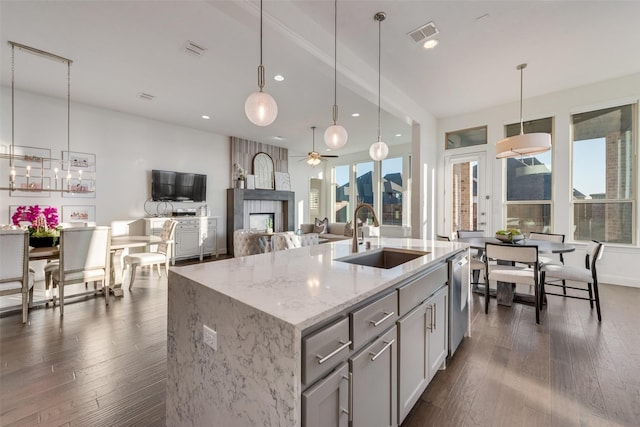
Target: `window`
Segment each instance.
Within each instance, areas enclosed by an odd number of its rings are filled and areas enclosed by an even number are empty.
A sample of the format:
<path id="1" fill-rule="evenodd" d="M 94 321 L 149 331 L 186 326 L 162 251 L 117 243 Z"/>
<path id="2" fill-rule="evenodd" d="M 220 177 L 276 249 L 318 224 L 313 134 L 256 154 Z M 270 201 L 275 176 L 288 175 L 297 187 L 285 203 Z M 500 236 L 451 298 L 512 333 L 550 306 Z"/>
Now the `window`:
<path id="1" fill-rule="evenodd" d="M 368 161 L 370 162 L 357 163 L 355 167 L 356 171 L 356 185 L 357 199 L 358 203 L 366 203 L 374 206 L 373 177 L 374 161 Z M 371 217 L 371 212 L 365 209 L 360 211 L 359 217 L 363 222 L 367 223 Z"/>
<path id="2" fill-rule="evenodd" d="M 389 158 L 379 162 L 368 161 L 346 165 L 335 166 L 332 170 L 335 191 L 333 208 L 336 222 L 345 222 L 351 220 L 357 204 L 364 203 L 372 205 L 376 211 L 376 215 L 381 225 L 402 227 L 409 225 L 410 197 L 410 154 L 405 156 Z M 359 212 L 359 218 L 362 222 L 371 223 L 373 219 L 370 210 L 364 209 Z"/>
<path id="3" fill-rule="evenodd" d="M 485 126 L 445 133 L 446 134 L 446 142 L 445 149 L 451 149 L 467 147 L 478 145 L 482 145 L 487 143 L 487 127 Z"/>
<path id="4" fill-rule="evenodd" d="M 334 167 L 335 204 L 334 206 L 335 212 L 335 222 L 348 222 L 350 215 L 350 169 L 349 165 L 343 165 Z"/>
<path id="5" fill-rule="evenodd" d="M 401 156 L 396 158 L 386 159 L 381 161 L 381 171 L 382 187 L 381 189 L 382 213 L 380 220 L 383 225 L 395 225 L 402 226 L 403 222 L 403 175 L 402 177 L 403 163 Z"/>
<path id="6" fill-rule="evenodd" d="M 526 236 L 531 232 L 551 232 L 552 174 L 552 150 L 526 158 L 506 158 L 506 228 L 519 228 Z M 524 123 L 524 133 L 540 132 L 552 134 L 553 118 L 545 118 Z M 506 125 L 506 137 L 514 136 L 520 133 L 520 123 Z"/>
<path id="7" fill-rule="evenodd" d="M 634 240 L 635 231 L 633 214 L 635 209 L 634 167 L 634 125 L 635 105 L 627 105 L 572 115 L 573 153 L 572 165 L 573 169 L 573 220 L 575 240 L 597 240 L 605 242 L 632 244 Z"/>

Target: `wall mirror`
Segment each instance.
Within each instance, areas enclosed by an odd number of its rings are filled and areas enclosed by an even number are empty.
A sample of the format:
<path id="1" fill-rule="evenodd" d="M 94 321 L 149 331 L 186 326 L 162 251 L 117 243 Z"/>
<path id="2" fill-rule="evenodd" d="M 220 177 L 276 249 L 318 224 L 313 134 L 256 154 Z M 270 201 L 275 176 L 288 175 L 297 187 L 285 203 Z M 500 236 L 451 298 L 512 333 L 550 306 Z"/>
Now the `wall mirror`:
<path id="1" fill-rule="evenodd" d="M 272 158 L 266 153 L 260 152 L 255 155 L 253 159 L 253 172 L 255 176 L 255 189 L 274 189 L 274 166 Z"/>

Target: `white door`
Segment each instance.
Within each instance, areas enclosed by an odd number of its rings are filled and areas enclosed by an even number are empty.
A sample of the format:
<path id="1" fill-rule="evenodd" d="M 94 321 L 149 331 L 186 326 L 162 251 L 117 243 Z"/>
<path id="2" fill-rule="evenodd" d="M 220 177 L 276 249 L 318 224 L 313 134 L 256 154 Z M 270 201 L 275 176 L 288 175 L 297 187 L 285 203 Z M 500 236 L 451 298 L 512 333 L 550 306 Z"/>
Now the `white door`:
<path id="1" fill-rule="evenodd" d="M 446 203 L 443 230 L 445 235 L 455 236 L 457 230 L 486 230 L 490 223 L 489 212 L 490 203 L 486 187 L 487 183 L 486 158 L 485 153 L 474 153 L 461 156 L 445 156 L 446 172 L 445 204 Z"/>

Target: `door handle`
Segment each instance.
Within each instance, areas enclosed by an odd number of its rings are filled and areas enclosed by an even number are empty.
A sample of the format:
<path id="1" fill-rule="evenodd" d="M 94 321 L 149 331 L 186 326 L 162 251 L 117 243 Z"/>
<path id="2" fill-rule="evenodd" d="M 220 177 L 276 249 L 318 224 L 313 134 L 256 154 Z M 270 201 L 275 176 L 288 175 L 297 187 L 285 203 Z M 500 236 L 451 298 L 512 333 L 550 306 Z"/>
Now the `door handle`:
<path id="1" fill-rule="evenodd" d="M 396 313 L 392 311 L 393 312 L 386 313 L 388 312 L 384 312 L 384 317 L 377 321 L 370 320 L 369 322 L 375 327 L 377 327 L 378 326 L 391 317 Z"/>
<path id="2" fill-rule="evenodd" d="M 348 415 L 348 421 L 351 422 L 352 420 L 353 393 L 352 380 L 352 374 L 351 372 L 346 376 L 342 375 L 342 379 L 347 381 L 348 383 L 348 405 L 347 409 L 341 408 L 340 407 L 341 413 L 344 413 Z"/>
<path id="3" fill-rule="evenodd" d="M 319 355 L 315 355 L 318 360 L 318 364 L 322 364 L 352 344 L 351 340 L 345 342 L 341 340 L 338 342 L 342 345 L 333 351 L 329 354 L 325 356 Z"/>
<path id="4" fill-rule="evenodd" d="M 395 340 L 396 339 L 393 339 L 389 341 L 382 341 L 386 344 L 385 345 L 378 353 L 369 352 L 369 353 L 372 357 L 371 356 L 371 361 L 375 361 L 384 351 L 392 345 L 394 344 Z"/>

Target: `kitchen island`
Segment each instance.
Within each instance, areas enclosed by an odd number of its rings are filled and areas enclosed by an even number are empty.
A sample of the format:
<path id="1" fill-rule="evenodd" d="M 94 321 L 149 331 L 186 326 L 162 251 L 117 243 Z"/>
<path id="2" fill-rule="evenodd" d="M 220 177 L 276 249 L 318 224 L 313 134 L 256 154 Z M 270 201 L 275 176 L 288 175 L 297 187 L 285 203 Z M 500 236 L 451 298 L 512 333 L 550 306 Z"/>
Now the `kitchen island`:
<path id="1" fill-rule="evenodd" d="M 408 280 L 446 264 L 446 260 L 456 253 L 468 253 L 468 245 L 451 242 L 380 238 L 372 240 L 371 252 L 383 246 L 428 253 L 389 270 L 359 265 L 335 260 L 351 255 L 351 242 L 345 241 L 170 269 L 169 278 L 168 315 L 168 335 L 167 426 L 302 426 L 302 395 L 306 388 L 303 369 L 303 343 L 304 337 L 349 316 L 355 308 L 364 307 L 380 295 L 388 295 Z M 204 334 L 205 326 L 215 333 Z"/>

